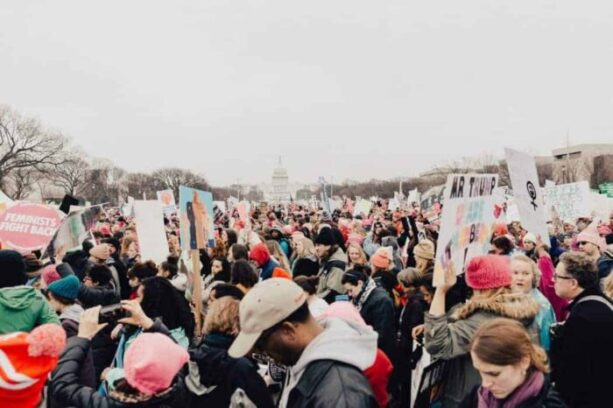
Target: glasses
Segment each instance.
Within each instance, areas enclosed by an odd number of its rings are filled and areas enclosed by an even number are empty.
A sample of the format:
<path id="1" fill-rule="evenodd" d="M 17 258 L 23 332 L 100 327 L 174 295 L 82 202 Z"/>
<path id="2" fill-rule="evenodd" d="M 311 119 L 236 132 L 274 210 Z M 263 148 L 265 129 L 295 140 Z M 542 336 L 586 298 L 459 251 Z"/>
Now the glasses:
<path id="1" fill-rule="evenodd" d="M 554 276 L 554 280 L 562 279 L 563 280 L 568 280 L 575 279 L 575 278 L 568 276 L 560 275 L 556 273 L 554 273 L 553 278 Z"/>
<path id="2" fill-rule="evenodd" d="M 583 246 L 589 243 L 585 241 L 581 241 L 576 244 L 579 246 Z"/>

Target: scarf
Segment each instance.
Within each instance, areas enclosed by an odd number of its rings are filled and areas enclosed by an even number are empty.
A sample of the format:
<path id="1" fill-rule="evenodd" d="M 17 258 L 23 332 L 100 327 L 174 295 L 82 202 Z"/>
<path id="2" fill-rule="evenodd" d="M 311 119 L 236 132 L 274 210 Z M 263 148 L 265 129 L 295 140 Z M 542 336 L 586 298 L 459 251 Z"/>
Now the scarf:
<path id="1" fill-rule="evenodd" d="M 353 302 L 357 310 L 360 311 L 363 305 L 366 301 L 371 293 L 377 286 L 374 280 L 370 278 L 368 280 L 360 292 L 356 300 Z"/>
<path id="2" fill-rule="evenodd" d="M 537 371 L 527 377 L 525 382 L 516 389 L 508 396 L 502 400 L 497 399 L 489 390 L 479 386 L 478 395 L 478 408 L 513 408 L 537 396 L 540 392 L 544 384 L 544 373 Z"/>

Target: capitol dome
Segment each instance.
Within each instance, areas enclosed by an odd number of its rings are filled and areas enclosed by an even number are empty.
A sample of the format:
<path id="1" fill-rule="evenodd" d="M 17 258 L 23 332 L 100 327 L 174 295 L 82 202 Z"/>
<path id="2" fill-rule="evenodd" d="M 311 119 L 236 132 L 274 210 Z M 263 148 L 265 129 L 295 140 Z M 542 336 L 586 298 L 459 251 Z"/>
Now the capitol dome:
<path id="1" fill-rule="evenodd" d="M 287 171 L 282 165 L 281 156 L 279 159 L 278 166 L 273 170 L 272 179 L 272 197 L 273 201 L 278 202 L 284 202 L 289 201 L 290 197 L 289 188 L 289 179 Z"/>

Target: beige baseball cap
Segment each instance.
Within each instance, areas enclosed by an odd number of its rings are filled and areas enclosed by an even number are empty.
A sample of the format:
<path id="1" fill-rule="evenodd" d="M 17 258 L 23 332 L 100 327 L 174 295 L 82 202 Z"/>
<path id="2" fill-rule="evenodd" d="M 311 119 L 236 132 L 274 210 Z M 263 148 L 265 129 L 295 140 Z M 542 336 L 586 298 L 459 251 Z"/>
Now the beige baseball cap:
<path id="1" fill-rule="evenodd" d="M 247 354 L 253 347 L 262 333 L 287 318 L 307 301 L 307 295 L 302 288 L 292 281 L 285 278 L 270 278 L 255 285 L 240 302 L 239 313 L 241 331 L 227 352 L 232 358 L 240 358 Z"/>

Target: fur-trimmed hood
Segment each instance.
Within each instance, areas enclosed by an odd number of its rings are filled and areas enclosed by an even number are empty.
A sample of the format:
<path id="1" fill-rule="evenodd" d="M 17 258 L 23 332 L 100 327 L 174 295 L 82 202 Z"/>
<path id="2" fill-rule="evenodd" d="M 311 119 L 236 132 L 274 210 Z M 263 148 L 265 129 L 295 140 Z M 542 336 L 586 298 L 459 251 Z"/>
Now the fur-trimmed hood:
<path id="1" fill-rule="evenodd" d="M 504 292 L 496 294 L 492 297 L 472 299 L 465 304 L 457 308 L 452 314 L 452 319 L 457 320 L 462 320 L 467 318 L 478 311 L 495 314 L 501 317 L 511 318 L 529 324 L 534 320 L 539 311 L 540 306 L 529 294 L 511 293 Z"/>

